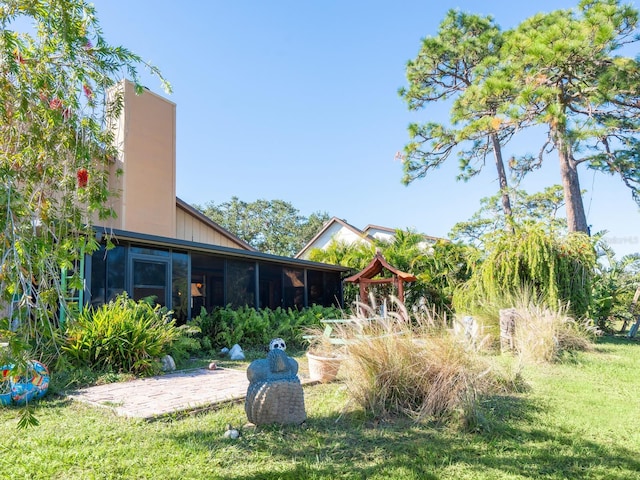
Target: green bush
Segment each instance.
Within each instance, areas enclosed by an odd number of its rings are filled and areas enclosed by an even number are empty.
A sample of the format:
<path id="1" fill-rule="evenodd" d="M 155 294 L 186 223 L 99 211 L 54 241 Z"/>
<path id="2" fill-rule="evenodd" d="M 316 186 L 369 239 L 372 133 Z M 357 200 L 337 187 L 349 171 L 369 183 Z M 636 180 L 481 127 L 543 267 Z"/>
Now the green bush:
<path id="1" fill-rule="evenodd" d="M 200 328 L 190 325 L 182 325 L 177 328 L 178 335 L 169 347 L 168 354 L 172 356 L 178 368 L 181 368 L 189 358 L 210 354 L 211 349 L 211 345 L 207 338 L 203 339 L 199 338 L 200 332 Z"/>
<path id="2" fill-rule="evenodd" d="M 573 232 L 563 237 L 549 234 L 541 224 L 519 225 L 514 233 L 507 231 L 496 232 L 487 246 L 486 258 L 478 264 L 469 280 L 454 293 L 453 303 L 456 313 L 467 312 L 474 315 L 483 313 L 481 306 L 485 304 L 498 304 L 499 300 L 510 295 L 516 295 L 524 289 L 529 289 L 533 295 L 550 305 L 567 304 L 571 315 L 577 318 L 583 317 L 587 312 L 590 302 L 592 280 L 596 259 L 594 247 L 589 237 L 579 232 Z"/>
<path id="3" fill-rule="evenodd" d="M 71 364 L 77 367 L 89 367 L 94 370 L 103 371 L 129 372 L 139 375 L 153 375 L 161 370 L 160 358 L 168 352 L 172 342 L 178 338 L 179 332 L 169 312 L 159 306 L 152 306 L 150 302 L 143 300 L 136 302 L 123 293 L 114 300 L 95 309 L 90 308 L 85 310 L 75 319 L 69 322 L 66 333 L 66 340 L 63 351 Z"/>
<path id="4" fill-rule="evenodd" d="M 272 338 L 279 337 L 284 339 L 291 348 L 301 348 L 303 344 L 302 334 L 305 327 L 319 324 L 321 318 L 338 318 L 343 315 L 339 309 L 330 307 L 313 306 L 299 311 L 291 308 L 262 309 L 258 310 L 246 306 L 242 308 L 219 307 L 208 313 L 204 310 L 188 324 L 201 330 L 201 344 L 208 341 L 213 348 L 228 347 L 238 343 L 244 348 L 260 348 L 266 346 Z"/>

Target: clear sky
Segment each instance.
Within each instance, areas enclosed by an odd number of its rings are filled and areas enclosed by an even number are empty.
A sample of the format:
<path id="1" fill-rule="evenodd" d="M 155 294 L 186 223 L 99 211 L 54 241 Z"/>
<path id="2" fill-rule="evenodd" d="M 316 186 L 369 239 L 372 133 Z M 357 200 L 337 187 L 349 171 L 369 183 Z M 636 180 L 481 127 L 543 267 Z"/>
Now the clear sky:
<path id="1" fill-rule="evenodd" d="M 442 120 L 447 112 L 435 107 L 410 113 L 396 91 L 405 84 L 405 64 L 418 53 L 423 38 L 434 34 L 448 9 L 455 8 L 472 13 L 491 14 L 504 30 L 513 27 L 536 12 L 576 6 L 579 0 L 496 1 L 404 0 L 395 1 L 303 0 L 94 0 L 107 42 L 123 45 L 160 68 L 173 87 L 173 94 L 165 95 L 156 79 L 142 76 L 147 87 L 177 104 L 177 195 L 190 204 L 223 203 L 235 196 L 246 202 L 281 199 L 289 202 L 305 216 L 322 211 L 362 228 L 369 224 L 412 230 L 435 236 L 446 236 L 456 222 L 466 220 L 479 208 L 479 199 L 495 194 L 498 188 L 492 160 L 487 163 L 484 174 L 465 183 L 456 181 L 456 160 L 407 186 L 401 184 L 402 166 L 394 157 L 408 140 L 407 126 L 411 121 Z M 592 231 L 608 230 L 607 239 L 618 255 L 640 251 L 640 211 L 625 186 L 615 178 L 581 170 L 581 187 L 587 191 L 584 201 Z M 529 193 L 560 182 L 557 160 L 551 156 L 544 168 L 533 174 L 524 186 Z M 505 148 L 505 156 L 537 152 L 538 146 L 516 139 Z"/>

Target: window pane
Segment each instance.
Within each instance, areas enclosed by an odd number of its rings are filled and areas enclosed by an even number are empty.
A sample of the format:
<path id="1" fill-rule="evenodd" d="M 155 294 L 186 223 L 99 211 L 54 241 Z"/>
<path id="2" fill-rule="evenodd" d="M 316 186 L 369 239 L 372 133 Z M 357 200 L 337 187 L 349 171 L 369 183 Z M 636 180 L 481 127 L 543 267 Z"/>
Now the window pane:
<path id="1" fill-rule="evenodd" d="M 132 246 L 130 251 L 134 254 L 139 254 L 152 256 L 169 257 L 170 253 L 168 250 L 162 250 L 155 248 L 144 247 L 136 246 Z"/>
<path id="2" fill-rule="evenodd" d="M 227 260 L 227 303 L 236 308 L 244 306 L 255 307 L 255 264 L 252 262 L 248 262 L 233 260 Z"/>
<path id="3" fill-rule="evenodd" d="M 117 246 L 107 251 L 107 278 L 106 282 L 107 286 L 107 291 L 106 302 L 113 300 L 118 295 L 125 291 L 125 247 Z"/>
<path id="4" fill-rule="evenodd" d="M 203 306 L 209 313 L 213 308 L 217 306 L 221 307 L 225 306 L 224 276 L 225 260 L 214 256 L 195 253 L 192 253 L 191 260 L 191 284 L 198 291 L 192 290 L 192 303 L 191 307 L 192 311 L 192 317 L 200 314 Z"/>
<path id="5" fill-rule="evenodd" d="M 309 306 L 315 304 L 324 306 L 324 277 L 323 272 L 310 270 L 307 272 L 308 290 L 308 298 Z"/>
<path id="6" fill-rule="evenodd" d="M 300 309 L 304 308 L 304 271 L 302 270 L 285 268 L 283 269 L 284 275 L 284 299 L 283 308 L 295 308 Z"/>
<path id="7" fill-rule="evenodd" d="M 187 276 L 188 270 L 188 253 L 172 252 L 172 304 L 171 308 L 174 312 L 174 316 L 177 320 L 178 324 L 185 324 L 188 314 L 188 280 Z"/>
<path id="8" fill-rule="evenodd" d="M 259 283 L 260 287 L 259 304 L 259 308 L 268 308 L 273 310 L 281 306 L 283 301 L 282 296 L 283 270 L 281 266 L 274 266 L 267 264 L 259 264 Z"/>
<path id="9" fill-rule="evenodd" d="M 154 262 L 139 260 L 134 260 L 133 265 L 133 299 L 136 301 L 150 296 L 155 297 L 155 302 L 163 306 L 166 305 L 167 267 L 167 263 Z"/>
<path id="10" fill-rule="evenodd" d="M 105 303 L 106 279 L 106 268 L 105 247 L 102 246 L 92 254 L 91 261 L 91 288 L 90 292 L 91 296 L 91 306 L 98 306 Z"/>
<path id="11" fill-rule="evenodd" d="M 325 285 L 324 289 L 325 293 L 324 300 L 324 306 L 334 306 L 342 308 L 342 292 L 341 287 L 342 283 L 341 280 L 340 273 L 325 272 Z"/>

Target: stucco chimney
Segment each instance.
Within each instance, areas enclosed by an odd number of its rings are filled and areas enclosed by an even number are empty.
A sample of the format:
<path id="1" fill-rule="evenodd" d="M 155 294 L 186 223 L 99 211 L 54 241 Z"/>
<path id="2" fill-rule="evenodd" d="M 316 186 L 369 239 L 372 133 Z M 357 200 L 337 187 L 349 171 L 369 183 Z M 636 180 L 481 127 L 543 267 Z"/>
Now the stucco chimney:
<path id="1" fill-rule="evenodd" d="M 175 144 L 176 107 L 174 103 L 145 89 L 142 94 L 136 94 L 134 84 L 128 81 L 124 81 L 117 86 L 122 94 L 123 104 L 122 114 L 115 124 L 115 141 L 120 153 L 114 165 L 114 170 L 121 169 L 122 175 L 112 177 L 112 185 L 118 193 L 118 197 L 113 197 L 109 202 L 117 215 L 117 219 L 96 223 L 109 227 L 152 235 L 174 237 L 176 229 L 176 181 Z"/>

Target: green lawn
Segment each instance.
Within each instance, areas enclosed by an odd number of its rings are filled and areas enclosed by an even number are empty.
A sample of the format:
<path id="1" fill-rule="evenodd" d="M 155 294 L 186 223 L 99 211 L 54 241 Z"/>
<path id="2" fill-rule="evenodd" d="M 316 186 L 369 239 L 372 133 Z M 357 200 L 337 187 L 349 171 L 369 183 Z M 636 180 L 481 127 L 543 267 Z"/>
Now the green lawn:
<path id="1" fill-rule="evenodd" d="M 303 427 L 265 427 L 244 430 L 239 440 L 224 439 L 225 424 L 243 425 L 247 421 L 241 404 L 193 416 L 148 422 L 119 418 L 105 410 L 74 403 L 55 396 L 40 401 L 35 412 L 41 426 L 27 430 L 16 430 L 18 409 L 1 408 L 0 478 L 15 479 L 359 479 L 620 479 L 640 479 L 640 343 L 606 337 L 599 341 L 595 352 L 578 354 L 559 364 L 525 368 L 524 375 L 530 388 L 526 393 L 482 401 L 484 420 L 478 433 L 465 433 L 456 428 L 416 425 L 404 420 L 376 422 L 348 403 L 345 391 L 339 383 L 304 387 L 308 420 Z"/>

